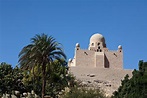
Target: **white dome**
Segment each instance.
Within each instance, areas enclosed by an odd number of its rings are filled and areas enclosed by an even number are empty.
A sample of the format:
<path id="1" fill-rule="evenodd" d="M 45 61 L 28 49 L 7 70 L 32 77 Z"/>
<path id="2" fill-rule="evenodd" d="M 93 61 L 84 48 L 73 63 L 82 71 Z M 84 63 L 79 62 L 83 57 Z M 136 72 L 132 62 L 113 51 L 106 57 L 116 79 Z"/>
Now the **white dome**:
<path id="1" fill-rule="evenodd" d="M 119 44 L 118 49 L 122 49 L 122 46 L 120 45 Z"/>
<path id="2" fill-rule="evenodd" d="M 80 47 L 80 44 L 78 43 L 76 43 L 76 47 Z"/>
<path id="3" fill-rule="evenodd" d="M 93 35 L 92 35 L 90 39 L 90 42 L 101 42 L 105 43 L 105 39 L 104 39 L 103 35 L 102 35 L 98 33 L 97 33 Z"/>

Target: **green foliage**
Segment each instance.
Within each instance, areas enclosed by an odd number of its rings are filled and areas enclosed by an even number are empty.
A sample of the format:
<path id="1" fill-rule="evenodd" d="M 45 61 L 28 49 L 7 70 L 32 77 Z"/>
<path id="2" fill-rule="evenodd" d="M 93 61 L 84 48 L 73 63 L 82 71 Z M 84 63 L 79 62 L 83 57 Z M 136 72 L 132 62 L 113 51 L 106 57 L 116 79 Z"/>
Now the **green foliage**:
<path id="1" fill-rule="evenodd" d="M 24 78 L 23 76 L 23 82 L 26 88 L 27 92 L 32 92 L 30 91 L 34 90 L 34 92 L 40 96 L 41 96 L 41 92 L 42 88 L 41 90 L 42 84 L 41 78 L 42 80 L 41 75 L 41 73 L 40 75 L 38 71 L 37 70 L 40 69 L 36 66 L 33 68 L 35 69 L 33 72 L 32 70 L 34 69 L 30 70 L 24 70 L 23 73 Z"/>
<path id="2" fill-rule="evenodd" d="M 58 61 L 56 61 L 52 63 L 52 70 L 48 71 L 49 72 L 47 76 L 48 76 L 48 78 L 46 88 L 46 94 L 52 96 L 52 97 L 56 97 L 56 96 L 64 87 L 68 85 L 68 79 L 67 81 L 68 77 L 67 72 L 67 67 L 66 66 L 62 66 L 62 64 Z"/>
<path id="3" fill-rule="evenodd" d="M 48 95 L 54 98 L 57 98 L 58 93 L 66 87 L 68 86 L 68 83 L 74 81 L 74 79 L 71 75 L 67 74 L 68 70 L 66 66 L 65 67 L 66 63 L 64 60 L 59 61 L 57 60 L 55 60 L 55 61 L 51 63 L 50 69 L 46 68 L 46 85 L 45 89 L 46 91 L 46 95 Z M 41 96 L 41 89 L 42 81 L 41 83 L 42 77 L 42 73 L 37 70 L 41 69 L 41 65 L 40 67 L 35 65 L 34 70 L 33 69 L 29 71 L 30 70 L 25 70 L 23 73 L 24 76 L 23 81 L 24 84 L 29 92 L 32 90 L 34 90 L 36 94 L 39 94 L 37 95 Z"/>
<path id="4" fill-rule="evenodd" d="M 103 96 L 100 92 L 101 91 L 97 90 L 89 89 L 89 90 L 85 88 L 77 89 L 79 88 L 72 88 L 70 92 L 66 94 L 63 98 L 106 98 L 104 97 Z"/>
<path id="5" fill-rule="evenodd" d="M 121 85 L 123 85 L 118 88 L 118 91 L 117 91 L 113 93 L 115 95 L 111 97 L 114 98 L 147 98 L 147 62 L 139 61 L 139 70 L 137 71 L 138 70 L 134 70 L 132 73 L 133 75 L 131 79 L 130 80 L 128 75 L 125 76 L 124 80 L 123 80 Z"/>
<path id="6" fill-rule="evenodd" d="M 81 85 L 77 85 L 73 87 L 68 88 L 70 89 L 66 91 L 66 90 L 62 93 L 64 94 L 59 97 L 61 98 L 106 98 L 104 94 L 103 95 L 103 91 L 102 93 L 99 89 L 89 89 L 85 87 L 79 86 Z"/>
<path id="7" fill-rule="evenodd" d="M 55 40 L 52 36 L 49 36 L 45 34 L 38 35 L 38 34 L 33 38 L 31 38 L 31 44 L 28 45 L 24 47 L 21 51 L 19 55 L 19 61 L 21 68 L 27 69 L 34 70 L 35 65 L 36 66 L 40 66 L 41 69 L 40 70 L 42 77 L 42 98 L 43 98 L 45 94 L 45 90 L 47 75 L 47 71 L 49 72 L 51 69 L 52 71 L 51 67 L 51 63 L 55 61 L 56 60 L 60 61 L 61 59 L 61 58 L 65 60 L 66 58 L 66 56 L 63 51 L 59 43 L 56 41 Z"/>
<path id="8" fill-rule="evenodd" d="M 14 68 L 10 67 L 12 66 L 6 63 L 1 63 L 0 66 L 0 93 L 1 95 L 5 93 L 7 93 L 11 94 L 13 92 L 11 91 L 17 90 L 21 91 L 21 93 L 25 91 L 25 88 L 22 82 L 21 81 L 23 77 L 21 73 L 22 72 L 17 66 Z"/>
<path id="9" fill-rule="evenodd" d="M 5 63 L 1 63 L 0 66 L 0 90 L 1 94 L 8 92 L 9 93 L 11 89 L 13 84 L 11 83 L 13 83 L 12 76 L 12 69 L 11 65 Z"/>

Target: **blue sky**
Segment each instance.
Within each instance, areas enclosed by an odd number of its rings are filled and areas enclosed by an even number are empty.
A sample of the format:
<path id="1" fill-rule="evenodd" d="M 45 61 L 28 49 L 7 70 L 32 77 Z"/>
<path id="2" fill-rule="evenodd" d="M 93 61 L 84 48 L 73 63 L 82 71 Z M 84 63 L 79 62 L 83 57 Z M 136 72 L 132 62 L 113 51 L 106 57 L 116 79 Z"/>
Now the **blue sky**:
<path id="1" fill-rule="evenodd" d="M 83 49 L 87 49 L 91 35 L 98 32 L 102 34 L 105 38 L 107 46 L 111 50 L 117 50 L 118 45 L 122 45 L 124 52 L 124 68 L 129 69 L 133 69 L 138 68 L 138 61 L 141 60 L 147 61 L 147 44 L 146 46 L 147 38 L 147 0 L 0 0 L 0 62 L 6 62 L 14 66 L 18 64 L 18 55 L 22 48 L 30 43 L 30 38 L 34 37 L 36 33 L 37 34 L 46 33 L 44 34 L 52 35 L 58 42 L 62 43 L 63 47 L 68 59 L 73 58 L 75 45 L 78 42 Z"/>

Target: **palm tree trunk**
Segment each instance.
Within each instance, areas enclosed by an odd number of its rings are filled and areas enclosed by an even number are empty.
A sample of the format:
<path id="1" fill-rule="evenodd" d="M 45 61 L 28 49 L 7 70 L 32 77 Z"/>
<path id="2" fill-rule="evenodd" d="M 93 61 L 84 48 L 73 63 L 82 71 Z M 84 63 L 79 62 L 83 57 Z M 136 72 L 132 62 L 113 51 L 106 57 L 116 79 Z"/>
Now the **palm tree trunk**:
<path id="1" fill-rule="evenodd" d="M 42 98 L 44 98 L 45 94 L 45 90 L 46 80 L 46 76 L 45 72 L 46 66 L 44 64 L 42 67 Z"/>

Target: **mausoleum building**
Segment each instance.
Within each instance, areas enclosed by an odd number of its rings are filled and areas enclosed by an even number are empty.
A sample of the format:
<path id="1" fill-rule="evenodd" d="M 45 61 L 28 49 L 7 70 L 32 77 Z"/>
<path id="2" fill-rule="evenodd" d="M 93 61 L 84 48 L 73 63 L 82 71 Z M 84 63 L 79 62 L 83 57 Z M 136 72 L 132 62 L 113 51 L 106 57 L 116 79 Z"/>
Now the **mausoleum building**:
<path id="1" fill-rule="evenodd" d="M 121 84 L 121 79 L 122 81 L 124 77 L 127 73 L 131 78 L 132 74 L 132 70 L 124 69 L 123 66 L 123 49 L 121 45 L 119 45 L 117 50 L 109 50 L 106 45 L 106 42 L 104 36 L 98 33 L 96 33 L 90 37 L 89 45 L 88 49 L 83 49 L 81 48 L 79 43 L 78 42 L 75 46 L 75 53 L 73 58 L 71 59 L 69 59 L 68 64 L 70 72 L 71 73 L 77 78 L 75 79 L 81 80 L 84 85 L 86 84 L 87 85 L 96 88 L 100 88 L 104 90 L 107 96 L 111 96 L 114 91 L 116 91 Z"/>
<path id="2" fill-rule="evenodd" d="M 69 66 L 74 67 L 74 66 L 89 67 L 106 68 L 115 68 L 122 69 L 123 67 L 123 52 L 122 47 L 123 46 L 119 45 L 117 50 L 109 50 L 106 46 L 105 39 L 102 35 L 97 33 L 98 34 L 95 34 L 91 36 L 89 44 L 89 48 L 86 50 L 80 48 L 80 44 L 78 43 L 76 44 L 75 49 L 75 54 L 74 58 L 69 60 Z"/>

